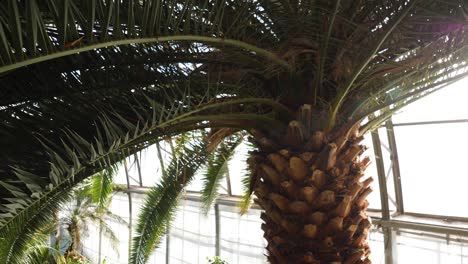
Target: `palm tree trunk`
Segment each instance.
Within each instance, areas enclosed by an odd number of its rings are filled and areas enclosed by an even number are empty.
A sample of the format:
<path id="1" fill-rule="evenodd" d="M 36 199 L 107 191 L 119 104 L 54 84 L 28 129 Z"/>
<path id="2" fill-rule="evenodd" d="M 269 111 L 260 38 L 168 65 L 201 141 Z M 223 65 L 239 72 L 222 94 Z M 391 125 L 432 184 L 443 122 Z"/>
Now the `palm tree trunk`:
<path id="1" fill-rule="evenodd" d="M 261 225 L 267 242 L 268 260 L 272 264 L 295 263 L 341 263 L 345 264 L 364 263 L 371 263 L 368 257 L 370 253 L 367 237 L 372 222 L 365 212 L 368 205 L 366 198 L 371 191 L 370 184 L 373 178 L 363 179 L 363 172 L 369 163 L 369 158 L 359 159 L 365 148 L 359 142 L 363 139 L 356 136 L 355 129 L 350 129 L 330 140 L 331 135 L 320 131 L 312 131 L 311 123 L 315 121 L 311 115 L 310 106 L 302 106 L 299 112 L 297 120 L 291 121 L 283 140 L 280 144 L 254 133 L 255 141 L 261 150 L 251 153 L 249 164 L 254 167 L 254 190 L 257 197 L 257 202 L 263 209 L 261 217 L 265 223 Z"/>

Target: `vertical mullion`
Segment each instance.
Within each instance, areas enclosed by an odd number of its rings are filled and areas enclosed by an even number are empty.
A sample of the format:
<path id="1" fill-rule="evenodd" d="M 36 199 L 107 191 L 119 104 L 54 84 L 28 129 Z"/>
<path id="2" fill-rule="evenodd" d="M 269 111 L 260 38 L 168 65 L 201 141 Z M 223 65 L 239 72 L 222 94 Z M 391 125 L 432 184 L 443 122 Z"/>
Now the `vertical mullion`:
<path id="1" fill-rule="evenodd" d="M 377 129 L 371 132 L 371 133 L 375 156 L 379 185 L 381 201 L 382 215 L 382 220 L 390 220 L 390 215 L 388 199 L 388 194 L 386 178 L 384 165 L 382 157 L 382 153 L 380 137 Z M 383 227 L 384 242 L 385 264 L 393 264 L 396 259 L 396 241 L 394 233 L 396 233 L 389 227 Z"/>
<path id="2" fill-rule="evenodd" d="M 216 256 L 220 256 L 220 214 L 219 205 L 217 202 L 214 207 L 215 209 L 215 230 L 216 234 L 215 243 L 215 254 Z"/>
<path id="3" fill-rule="evenodd" d="M 102 222 L 100 220 L 99 225 L 99 229 L 98 246 L 98 264 L 101 264 L 102 246 L 102 234 L 103 230 L 102 226 Z"/>
<path id="4" fill-rule="evenodd" d="M 131 254 L 132 234 L 132 228 L 133 224 L 132 213 L 133 209 L 132 208 L 132 201 L 131 190 L 130 179 L 127 163 L 125 158 L 123 161 L 126 178 L 127 186 L 128 204 L 129 222 L 128 245 L 128 249 L 129 255 Z"/>
<path id="5" fill-rule="evenodd" d="M 232 191 L 231 182 L 229 170 L 228 168 L 226 171 L 226 178 L 225 176 L 226 180 L 227 192 L 229 196 L 232 196 Z"/>
<path id="6" fill-rule="evenodd" d="M 391 152 L 392 168 L 393 173 L 395 190 L 395 194 L 397 206 L 397 214 L 404 214 L 404 207 L 402 189 L 401 180 L 400 167 L 399 163 L 397 147 L 396 142 L 394 131 L 394 127 L 390 118 L 386 123 L 387 135 L 388 135 L 389 147 Z"/>
<path id="7" fill-rule="evenodd" d="M 166 237 L 166 254 L 165 263 L 168 264 L 170 263 L 170 230 L 169 225 L 167 225 L 168 227 L 167 226 Z"/>
<path id="8" fill-rule="evenodd" d="M 139 186 L 142 187 L 143 187 L 143 182 L 141 168 L 140 164 L 141 152 L 140 153 L 140 158 L 139 158 L 137 153 L 134 154 L 135 161 L 137 166 L 139 181 Z"/>
<path id="9" fill-rule="evenodd" d="M 390 218 L 388 198 L 388 194 L 384 164 L 382 158 L 382 151 L 381 147 L 380 138 L 377 130 L 371 132 L 372 139 L 374 150 L 376 164 L 379 183 L 380 195 L 381 199 L 382 219 L 387 220 L 391 219 Z"/>
<path id="10" fill-rule="evenodd" d="M 391 228 L 393 227 L 382 227 L 384 236 L 384 244 L 385 248 L 384 250 L 385 258 L 385 262 L 386 264 L 390 264 L 397 263 L 398 258 L 397 257 L 397 252 L 396 235 L 396 231 Z"/>

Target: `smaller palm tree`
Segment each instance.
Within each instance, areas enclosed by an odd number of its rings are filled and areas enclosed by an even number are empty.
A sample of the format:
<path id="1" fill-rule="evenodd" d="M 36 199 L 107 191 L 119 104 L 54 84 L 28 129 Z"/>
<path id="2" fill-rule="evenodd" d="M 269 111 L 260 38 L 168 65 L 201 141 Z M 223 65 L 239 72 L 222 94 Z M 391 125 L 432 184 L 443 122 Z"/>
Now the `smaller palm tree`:
<path id="1" fill-rule="evenodd" d="M 74 200 L 64 208 L 64 216 L 60 218 L 60 225 L 65 226 L 70 235 L 72 242 L 67 251 L 67 256 L 69 257 L 82 255 L 82 236 L 87 234 L 90 223 L 100 227 L 102 232 L 109 240 L 114 249 L 118 243 L 118 239 L 108 222 L 108 220 L 116 221 L 120 223 L 128 225 L 128 223 L 121 217 L 111 212 L 108 208 L 110 201 L 110 197 L 109 193 L 102 197 L 102 178 L 108 178 L 103 174 L 107 174 L 109 172 L 105 172 L 97 175 L 90 181 L 78 187 L 74 191 Z"/>

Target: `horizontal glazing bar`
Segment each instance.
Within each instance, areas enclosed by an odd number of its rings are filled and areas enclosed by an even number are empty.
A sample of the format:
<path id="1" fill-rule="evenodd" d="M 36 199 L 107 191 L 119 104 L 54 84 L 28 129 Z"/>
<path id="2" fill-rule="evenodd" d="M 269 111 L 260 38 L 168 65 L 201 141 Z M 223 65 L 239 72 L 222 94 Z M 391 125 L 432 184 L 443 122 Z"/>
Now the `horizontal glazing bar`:
<path id="1" fill-rule="evenodd" d="M 396 127 L 397 126 L 404 126 L 423 125 L 439 124 L 458 123 L 464 123 L 468 122 L 468 119 L 457 119 L 453 120 L 440 120 L 432 121 L 414 122 L 397 123 L 393 123 L 392 126 Z"/>

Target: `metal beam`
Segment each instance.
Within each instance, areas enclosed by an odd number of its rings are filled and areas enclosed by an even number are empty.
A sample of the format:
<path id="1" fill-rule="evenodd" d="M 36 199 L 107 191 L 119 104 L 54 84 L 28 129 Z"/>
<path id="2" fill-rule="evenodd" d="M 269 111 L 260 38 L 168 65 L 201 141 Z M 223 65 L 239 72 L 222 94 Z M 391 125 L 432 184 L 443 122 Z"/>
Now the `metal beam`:
<path id="1" fill-rule="evenodd" d="M 230 177 L 229 169 L 227 169 L 226 172 L 225 178 L 226 178 L 227 194 L 230 196 L 232 196 L 231 178 Z"/>
<path id="2" fill-rule="evenodd" d="M 386 220 L 390 220 L 390 215 L 388 199 L 388 192 L 386 182 L 386 177 L 384 165 L 380 139 L 379 134 L 377 129 L 371 132 L 372 139 L 374 150 L 376 164 L 379 183 L 381 202 L 382 215 L 382 219 Z M 387 228 L 383 228 L 384 244 L 385 264 L 394 264 L 394 257 L 396 260 L 396 241 L 393 232 L 391 228 L 385 227 Z"/>
<path id="3" fill-rule="evenodd" d="M 447 234 L 461 236 L 468 236 L 468 229 L 456 227 L 444 226 L 437 225 L 431 224 L 417 223 L 405 221 L 397 220 L 382 220 L 374 219 L 373 222 L 383 227 L 398 228 L 416 230 L 443 234 Z"/>
<path id="4" fill-rule="evenodd" d="M 219 205 L 217 202 L 214 207 L 215 209 L 215 235 L 216 233 L 215 242 L 215 254 L 216 256 L 220 256 L 220 218 L 220 214 Z"/>
<path id="5" fill-rule="evenodd" d="M 453 120 L 449 120 L 431 121 L 413 122 L 398 123 L 394 123 L 393 126 L 404 126 L 423 125 L 439 124 L 458 123 L 464 123 L 468 122 L 468 119 L 457 119 Z"/>
<path id="6" fill-rule="evenodd" d="M 374 151 L 377 170 L 378 178 L 380 193 L 381 200 L 382 218 L 386 220 L 390 219 L 389 207 L 388 200 L 388 194 L 386 182 L 386 178 L 384 166 L 382 158 L 382 153 L 380 139 L 377 129 L 371 132 Z"/>
<path id="7" fill-rule="evenodd" d="M 399 161 L 396 141 L 393 126 L 391 119 L 386 122 L 386 126 L 389 145 L 390 151 L 390 158 L 392 162 L 393 179 L 395 192 L 396 204 L 396 208 L 398 213 L 400 214 L 404 213 L 404 207 L 402 187 L 401 182 L 401 178 Z"/>
<path id="8" fill-rule="evenodd" d="M 383 234 L 384 238 L 384 249 L 385 263 L 390 264 L 388 263 L 392 263 L 392 264 L 397 262 L 397 243 L 396 232 L 390 227 L 382 227 Z"/>
<path id="9" fill-rule="evenodd" d="M 170 233 L 169 229 L 170 231 L 169 225 L 167 225 L 168 227 L 166 231 L 166 244 L 165 259 L 165 263 L 168 264 L 170 263 Z"/>
<path id="10" fill-rule="evenodd" d="M 437 220 L 441 221 L 446 224 L 446 223 L 461 222 L 468 224 L 468 219 L 467 217 L 449 216 L 443 215 L 425 214 L 421 213 L 405 212 L 405 216 L 415 217 L 417 218 L 424 219 Z"/>

